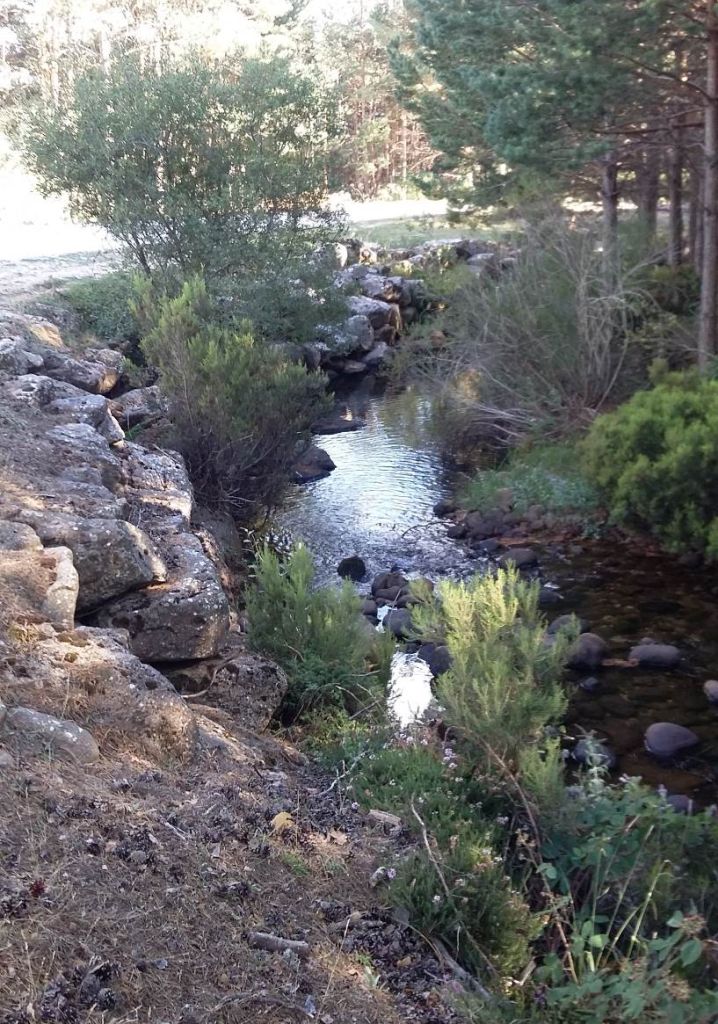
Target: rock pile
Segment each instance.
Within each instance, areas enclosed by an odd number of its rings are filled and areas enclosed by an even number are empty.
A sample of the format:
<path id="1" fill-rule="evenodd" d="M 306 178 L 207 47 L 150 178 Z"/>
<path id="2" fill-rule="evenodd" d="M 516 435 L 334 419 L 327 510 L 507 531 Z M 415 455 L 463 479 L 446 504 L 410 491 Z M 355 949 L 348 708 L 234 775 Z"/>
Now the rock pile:
<path id="1" fill-rule="evenodd" d="M 0 744 L 19 751 L 42 750 L 88 763 L 100 756 L 94 732 L 115 743 L 132 735 L 134 746 L 190 756 L 200 735 L 195 717 L 167 675 L 179 685 L 199 677 L 209 690 L 216 682 L 240 720 L 247 688 L 260 712 L 250 723 L 264 728 L 286 689 L 286 679 L 276 667 L 247 653 L 231 618 L 219 545 L 207 543 L 207 530 L 194 530 L 194 494 L 182 459 L 177 452 L 146 448 L 126 439 L 124 428 L 165 411 L 156 386 L 115 395 L 122 361 L 112 349 L 91 350 L 80 357 L 64 348 L 55 329 L 37 318 L 12 314 L 13 337 L 0 340 L 0 428 L 4 440 L 0 497 L 0 633 L 27 641 L 20 656 L 3 658 L 0 664 L 6 708 L 0 709 Z M 71 698 L 63 720 L 47 714 L 54 693 L 85 694 L 74 721 Z M 44 681 L 33 707 L 24 707 L 22 677 Z"/>

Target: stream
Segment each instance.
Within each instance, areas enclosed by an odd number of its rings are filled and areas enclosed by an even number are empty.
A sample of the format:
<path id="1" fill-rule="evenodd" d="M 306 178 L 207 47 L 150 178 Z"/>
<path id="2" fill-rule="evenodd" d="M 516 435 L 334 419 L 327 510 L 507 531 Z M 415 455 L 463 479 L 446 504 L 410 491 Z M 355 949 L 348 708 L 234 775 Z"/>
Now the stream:
<path id="1" fill-rule="evenodd" d="M 542 581 L 556 587 L 561 600 L 547 617 L 574 612 L 608 643 L 613 664 L 602 669 L 589 692 L 581 687 L 582 677 L 575 673 L 566 730 L 576 739 L 590 731 L 608 742 L 617 757 L 616 775 L 641 776 L 647 784 L 690 796 L 702 805 L 718 800 L 718 707 L 709 705 L 702 683 L 718 676 L 718 574 L 715 570 L 688 568 L 669 555 L 604 540 L 586 540 L 564 548 L 550 544 L 539 548 Z M 337 584 L 337 563 L 346 556 L 359 555 L 367 564 L 367 581 L 358 587 L 365 592 L 373 575 L 396 566 L 407 575 L 461 578 L 486 569 L 486 562 L 470 555 L 446 534 L 446 524 L 432 514 L 436 501 L 451 494 L 456 474 L 428 432 L 429 399 L 416 392 L 385 393 L 370 376 L 349 392 L 337 395 L 337 406 L 344 418 L 365 420 L 365 427 L 351 432 L 319 436 L 315 442 L 329 453 L 337 467 L 330 477 L 296 488 L 276 524 L 313 551 L 319 584 Z M 701 738 L 700 747 L 666 766 L 645 752 L 643 738 L 646 727 L 661 720 L 687 726 Z M 679 667 L 671 672 L 645 671 L 619 664 L 627 659 L 630 648 L 645 638 L 677 645 L 683 656 Z"/>

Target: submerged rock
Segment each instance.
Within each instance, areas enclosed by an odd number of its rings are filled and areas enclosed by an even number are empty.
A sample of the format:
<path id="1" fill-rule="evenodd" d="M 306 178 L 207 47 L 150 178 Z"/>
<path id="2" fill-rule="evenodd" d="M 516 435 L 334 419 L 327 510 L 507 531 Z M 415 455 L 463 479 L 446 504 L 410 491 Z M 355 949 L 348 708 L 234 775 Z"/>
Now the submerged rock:
<path id="1" fill-rule="evenodd" d="M 340 577 L 350 579 L 356 582 L 363 580 L 367 572 L 366 562 L 357 555 L 353 555 L 342 559 L 337 566 L 337 572 Z"/>
<path id="2" fill-rule="evenodd" d="M 630 660 L 637 662 L 639 667 L 666 670 L 676 668 L 681 658 L 680 651 L 673 645 L 653 643 L 643 643 L 632 648 L 629 655 Z"/>
<path id="3" fill-rule="evenodd" d="M 703 686 L 703 690 L 710 704 L 714 705 L 718 705 L 718 680 L 707 680 Z"/>
<path id="4" fill-rule="evenodd" d="M 307 483 L 326 477 L 336 468 L 336 464 L 325 450 L 315 445 L 311 445 L 300 457 L 294 465 L 294 481 L 300 484 Z"/>
<path id="5" fill-rule="evenodd" d="M 578 741 L 572 751 L 572 757 L 578 763 L 587 767 L 601 767 L 610 770 L 615 766 L 617 760 L 614 752 L 605 742 L 592 737 L 585 737 Z"/>
<path id="6" fill-rule="evenodd" d="M 429 642 L 421 645 L 417 652 L 417 657 L 427 663 L 434 677 L 438 677 L 446 672 L 451 668 L 452 660 L 448 647 L 445 645 L 439 645 Z"/>
<path id="7" fill-rule="evenodd" d="M 698 736 L 691 730 L 678 724 L 667 722 L 653 723 L 646 731 L 644 739 L 646 750 L 661 760 L 670 760 L 685 751 L 697 746 L 700 741 Z"/>
<path id="8" fill-rule="evenodd" d="M 520 569 L 534 567 L 538 562 L 538 556 L 531 548 L 516 548 L 507 552 L 498 559 L 498 564 L 500 568 L 506 569 L 510 567 L 514 567 Z"/>
<path id="9" fill-rule="evenodd" d="M 586 632 L 579 636 L 569 653 L 567 665 L 570 669 L 592 671 L 600 667 L 608 652 L 608 646 L 604 640 L 594 633 Z"/>

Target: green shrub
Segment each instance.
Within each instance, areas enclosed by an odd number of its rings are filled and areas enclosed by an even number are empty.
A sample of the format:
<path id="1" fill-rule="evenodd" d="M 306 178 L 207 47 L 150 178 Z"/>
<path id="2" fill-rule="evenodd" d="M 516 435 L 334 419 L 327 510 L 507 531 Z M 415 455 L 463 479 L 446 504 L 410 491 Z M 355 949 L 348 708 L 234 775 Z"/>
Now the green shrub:
<path id="1" fill-rule="evenodd" d="M 695 314 L 700 303 L 700 277 L 692 266 L 686 263 L 678 266 L 653 266 L 648 275 L 646 287 L 648 294 L 661 310 L 683 317 Z"/>
<path id="2" fill-rule="evenodd" d="M 297 546 L 285 562 L 267 547 L 257 554 L 255 579 L 247 594 L 247 609 L 250 625 L 250 642 L 254 648 L 267 654 L 285 668 L 290 680 L 290 688 L 283 709 L 284 718 L 293 719 L 313 709 L 329 706 L 356 708 L 374 698 L 373 677 L 366 669 L 373 645 L 361 616 L 360 601 L 353 586 L 346 580 L 341 588 L 313 589 L 314 570 L 310 553 L 302 546 Z"/>
<path id="3" fill-rule="evenodd" d="M 82 329 L 91 333 L 103 341 L 137 341 L 139 336 L 137 322 L 131 310 L 134 288 L 132 275 L 120 271 L 98 277 L 78 281 L 63 288 L 62 295 L 79 315 Z"/>
<path id="4" fill-rule="evenodd" d="M 612 287 L 608 287 L 597 240 L 591 231 L 567 227 L 562 221 L 553 220 L 532 226 L 521 243 L 521 254 L 515 266 L 495 278 L 485 273 L 455 290 L 440 324 L 447 341 L 437 350 L 420 331 L 416 345 L 414 374 L 428 378 L 437 399 L 437 425 L 446 439 L 459 449 L 483 442 L 515 444 L 530 435 L 559 435 L 574 431 L 609 400 L 629 393 L 637 383 L 623 372 L 627 367 L 628 333 L 646 298 L 631 270 L 625 271 Z"/>
<path id="5" fill-rule="evenodd" d="M 175 298 L 155 298 L 153 306 L 144 295 L 135 307 L 146 323 L 150 307 L 154 324 L 141 343 L 148 360 L 159 370 L 163 389 L 169 399 L 178 446 L 184 455 L 195 487 L 207 503 L 230 510 L 238 519 L 248 519 L 279 502 L 289 483 L 291 468 L 302 446 L 309 442 L 311 423 L 328 408 L 324 376 L 289 362 L 280 350 L 256 341 L 250 325 L 244 322 L 236 331 L 218 325 L 204 280 L 196 277 L 189 280 Z"/>
<path id="6" fill-rule="evenodd" d="M 538 584 L 523 581 L 516 571 L 499 572 L 495 577 L 478 575 L 468 582 L 442 581 L 433 594 L 425 594 L 423 602 L 413 610 L 416 628 L 426 638 L 445 639 L 452 658 L 451 669 L 440 678 L 439 697 L 446 710 L 446 721 L 457 730 L 475 765 L 494 773 L 501 764 L 520 765 L 523 753 L 541 743 L 547 724 L 561 721 L 568 704 L 561 678 L 572 630 L 560 634 L 552 645 L 545 644 L 545 622 L 538 609 Z"/>
<path id="7" fill-rule="evenodd" d="M 551 512 L 576 512 L 589 513 L 595 509 L 597 502 L 597 493 L 586 477 L 582 464 L 582 451 L 575 445 L 567 442 L 522 449 L 511 452 L 505 462 L 497 468 L 479 470 L 461 491 L 461 504 L 468 509 L 485 509 L 497 506 L 499 491 L 507 489 L 511 492 L 513 509 L 524 514 L 531 506 L 538 505 Z"/>
<path id="8" fill-rule="evenodd" d="M 604 496 L 615 520 L 633 527 L 654 532 L 670 551 L 697 550 L 712 558 L 718 557 L 718 519 L 715 497 L 718 485 L 718 381 L 688 373 L 668 375 L 651 390 L 639 393 L 615 411 L 597 418 L 584 442 L 588 473 Z"/>

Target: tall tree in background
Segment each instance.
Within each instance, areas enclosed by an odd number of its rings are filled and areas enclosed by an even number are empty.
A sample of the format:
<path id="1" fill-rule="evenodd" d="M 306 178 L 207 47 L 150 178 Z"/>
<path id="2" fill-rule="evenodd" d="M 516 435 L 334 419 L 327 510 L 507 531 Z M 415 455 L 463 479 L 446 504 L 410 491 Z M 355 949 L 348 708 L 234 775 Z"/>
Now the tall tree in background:
<path id="1" fill-rule="evenodd" d="M 376 5 L 365 0 L 352 0 L 334 15 L 329 9 L 317 27 L 316 57 L 324 75 L 337 90 L 347 128 L 347 140 L 344 150 L 343 180 L 345 188 L 362 198 L 372 197 L 387 186 L 396 186 L 405 192 L 417 174 L 429 168 L 434 155 L 425 132 L 414 115 L 399 103 L 395 95 L 395 85 L 388 59 L 387 44 L 391 36 L 407 28 L 404 0 L 390 0 Z"/>
<path id="2" fill-rule="evenodd" d="M 500 198 L 509 186 L 537 173 L 566 192 L 593 182 L 593 195 L 600 195 L 604 213 L 604 245 L 609 266 L 615 245 L 621 189 L 638 200 L 649 226 L 654 223 L 658 164 L 667 169 L 666 191 L 671 201 L 669 262 L 679 263 L 684 253 L 683 203 L 686 168 L 692 160 L 693 210 L 691 246 L 702 277 L 699 352 L 703 364 L 718 350 L 718 12 L 714 0 L 599 0 L 589 7 L 570 0 L 470 0 L 458 6 L 436 0 L 408 0 L 412 29 L 393 46 L 392 63 L 408 105 L 417 113 L 460 187 L 457 195 L 485 200 L 488 191 Z"/>

